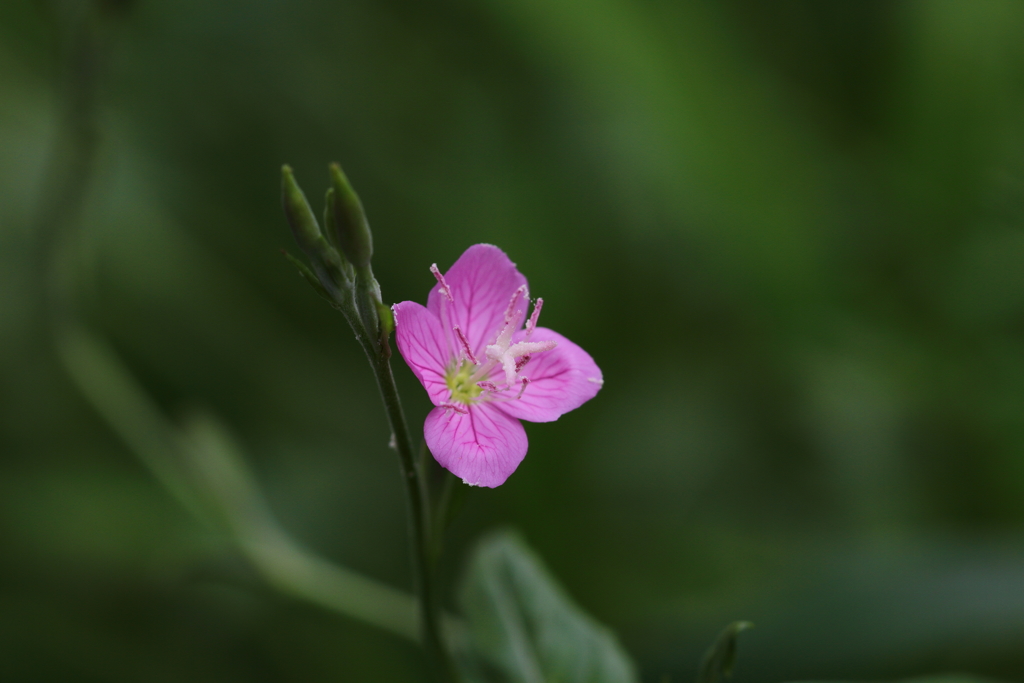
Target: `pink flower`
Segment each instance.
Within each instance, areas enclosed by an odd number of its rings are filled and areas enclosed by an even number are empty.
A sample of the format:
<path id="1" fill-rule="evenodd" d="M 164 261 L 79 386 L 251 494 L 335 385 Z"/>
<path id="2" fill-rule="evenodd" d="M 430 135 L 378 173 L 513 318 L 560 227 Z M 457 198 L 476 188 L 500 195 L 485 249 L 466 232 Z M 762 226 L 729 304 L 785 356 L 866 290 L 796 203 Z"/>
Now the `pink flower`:
<path id="1" fill-rule="evenodd" d="M 601 371 L 583 349 L 550 329 L 535 326 L 544 301 L 538 298 L 528 321 L 525 316 L 530 302 L 526 279 L 500 248 L 482 243 L 468 248 L 444 276 L 434 264 L 431 269 L 439 283 L 429 294 L 427 308 L 410 300 L 395 305 L 396 339 L 400 353 L 426 390 L 434 406 L 423 425 L 426 444 L 438 462 L 469 485 L 497 487 L 515 470 L 527 452 L 527 438 L 520 419 L 536 422 L 550 422 L 594 397 L 603 383 Z"/>

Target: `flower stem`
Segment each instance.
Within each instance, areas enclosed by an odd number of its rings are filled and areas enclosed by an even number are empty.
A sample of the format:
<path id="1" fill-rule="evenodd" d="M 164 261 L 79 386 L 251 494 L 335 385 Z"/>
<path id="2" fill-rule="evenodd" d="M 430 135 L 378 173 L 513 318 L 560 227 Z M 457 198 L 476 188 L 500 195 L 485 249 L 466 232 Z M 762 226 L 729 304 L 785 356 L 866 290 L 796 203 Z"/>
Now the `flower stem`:
<path id="1" fill-rule="evenodd" d="M 389 354 L 379 353 L 371 359 L 385 408 L 394 436 L 394 442 L 400 458 L 409 504 L 413 566 L 417 593 L 421 602 L 420 622 L 424 646 L 433 665 L 443 679 L 454 680 L 454 672 L 441 636 L 438 601 L 432 578 L 432 565 L 430 505 L 424 474 L 419 468 L 390 364 Z"/>
<path id="2" fill-rule="evenodd" d="M 437 678 L 446 681 L 456 681 L 456 674 L 443 640 L 440 625 L 440 608 L 433 580 L 433 563 L 430 495 L 425 474 L 415 452 L 390 363 L 391 352 L 386 332 L 378 332 L 384 327 L 374 303 L 380 300 L 379 288 L 369 266 L 355 268 L 354 297 L 354 311 L 348 308 L 348 303 L 342 308 L 367 356 L 373 369 L 394 439 L 394 446 L 398 453 L 408 501 L 411 551 L 415 590 L 420 600 L 420 628 L 423 646 Z"/>
<path id="3" fill-rule="evenodd" d="M 433 552 L 430 496 L 423 469 L 417 461 L 390 364 L 391 351 L 388 338 L 394 328 L 390 310 L 381 302 L 380 289 L 371 268 L 372 238 L 360 201 L 338 165 L 330 166 L 332 185 L 326 196 L 327 204 L 324 216 L 326 235 L 321 230 L 288 165 L 282 167 L 282 202 L 289 225 L 300 247 L 311 260 L 312 272 L 300 265 L 300 270 L 322 297 L 326 296 L 345 317 L 366 354 L 375 375 L 393 435 L 393 445 L 399 455 L 408 501 L 412 561 L 416 591 L 420 601 L 419 615 L 421 639 L 437 678 L 455 681 L 455 673 L 441 634 L 438 602 L 432 579 Z"/>

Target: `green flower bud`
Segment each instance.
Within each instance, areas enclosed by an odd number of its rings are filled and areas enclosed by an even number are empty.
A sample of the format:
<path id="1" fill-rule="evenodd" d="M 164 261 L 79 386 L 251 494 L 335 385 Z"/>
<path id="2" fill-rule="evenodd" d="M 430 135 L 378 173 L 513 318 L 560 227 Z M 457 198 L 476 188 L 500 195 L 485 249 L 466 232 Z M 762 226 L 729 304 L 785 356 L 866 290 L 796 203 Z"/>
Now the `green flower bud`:
<path id="1" fill-rule="evenodd" d="M 347 259 L 358 269 L 364 269 L 369 266 L 373 251 L 372 236 L 361 202 L 349 183 L 339 164 L 333 162 L 330 166 L 331 188 L 333 192 L 331 196 L 332 204 L 328 213 L 333 215 L 333 226 L 328 224 L 327 229 L 333 232 L 336 244 Z"/>
<path id="2" fill-rule="evenodd" d="M 288 224 L 297 243 L 310 260 L 314 270 L 325 287 L 332 289 L 346 284 L 351 278 L 351 267 L 331 244 L 324 237 L 303 192 L 296 182 L 291 168 L 285 164 L 282 168 L 282 204 Z"/>
<path id="3" fill-rule="evenodd" d="M 335 227 L 336 223 L 335 216 L 335 204 L 334 197 L 335 193 L 333 188 L 329 188 L 326 192 L 325 200 L 324 219 L 324 223 L 327 233 L 327 237 L 334 247 L 337 247 L 337 236 Z M 342 256 L 342 270 L 347 280 L 353 280 L 355 276 L 352 265 L 347 259 Z"/>
<path id="4" fill-rule="evenodd" d="M 289 226 L 296 241 L 302 250 L 312 259 L 316 259 L 325 241 L 311 208 L 304 194 L 295 180 L 291 166 L 285 165 L 282 168 L 282 205 Z"/>

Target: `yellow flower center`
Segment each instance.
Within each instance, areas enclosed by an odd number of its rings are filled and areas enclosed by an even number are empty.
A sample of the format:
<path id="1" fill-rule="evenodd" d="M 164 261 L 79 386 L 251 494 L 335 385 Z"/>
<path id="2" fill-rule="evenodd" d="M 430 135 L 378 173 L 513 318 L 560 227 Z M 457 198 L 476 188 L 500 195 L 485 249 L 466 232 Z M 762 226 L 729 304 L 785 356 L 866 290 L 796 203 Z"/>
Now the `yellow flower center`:
<path id="1" fill-rule="evenodd" d="M 446 383 L 451 392 L 451 401 L 468 404 L 481 395 L 483 390 L 472 378 L 478 367 L 467 359 L 456 365 L 457 361 L 450 365 L 446 373 Z"/>

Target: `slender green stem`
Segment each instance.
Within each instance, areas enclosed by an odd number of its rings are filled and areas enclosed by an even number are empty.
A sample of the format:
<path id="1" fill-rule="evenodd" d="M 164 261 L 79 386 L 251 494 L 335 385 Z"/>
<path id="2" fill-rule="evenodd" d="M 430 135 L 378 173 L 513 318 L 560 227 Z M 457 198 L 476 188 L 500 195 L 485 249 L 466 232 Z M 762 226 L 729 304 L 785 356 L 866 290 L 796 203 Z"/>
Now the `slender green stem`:
<path id="1" fill-rule="evenodd" d="M 421 626 L 424 645 L 432 662 L 445 678 L 452 679 L 453 671 L 441 636 L 439 615 L 440 611 L 432 575 L 432 561 L 430 515 L 430 505 L 423 475 L 418 466 L 408 428 L 401 405 L 389 359 L 381 352 L 373 364 L 380 391 L 394 436 L 394 442 L 399 455 L 409 504 L 413 565 L 417 593 L 421 599 Z"/>
<path id="2" fill-rule="evenodd" d="M 466 487 L 462 485 L 457 477 L 445 471 L 433 509 L 431 544 L 432 559 L 436 561 L 440 556 L 442 551 L 445 532 L 455 511 L 453 501 L 457 498 L 456 491 L 464 495 Z"/>
<path id="3" fill-rule="evenodd" d="M 443 640 L 440 625 L 440 607 L 432 576 L 433 552 L 430 497 L 426 479 L 416 456 L 390 363 L 391 352 L 387 337 L 387 328 L 381 319 L 379 310 L 380 298 L 379 287 L 368 264 L 354 268 L 354 280 L 352 290 L 337 286 L 332 294 L 338 308 L 346 318 L 365 353 L 374 372 L 393 436 L 393 444 L 399 456 L 408 503 L 412 565 L 416 592 L 420 600 L 420 628 L 423 646 L 438 677 L 444 680 L 455 680 L 455 672 Z"/>

